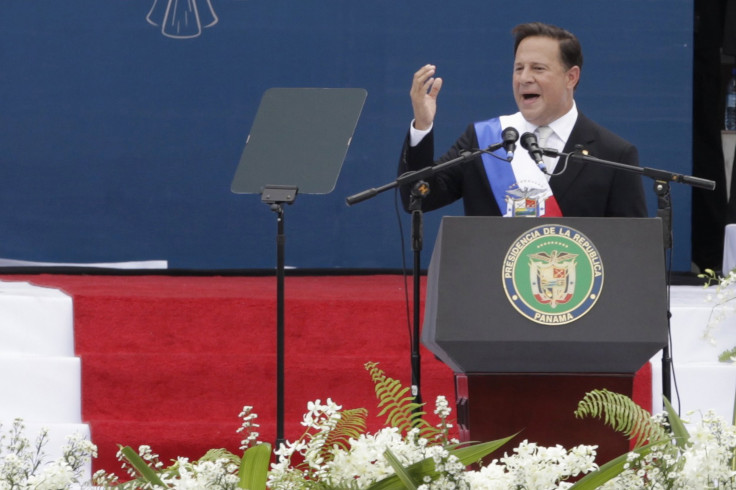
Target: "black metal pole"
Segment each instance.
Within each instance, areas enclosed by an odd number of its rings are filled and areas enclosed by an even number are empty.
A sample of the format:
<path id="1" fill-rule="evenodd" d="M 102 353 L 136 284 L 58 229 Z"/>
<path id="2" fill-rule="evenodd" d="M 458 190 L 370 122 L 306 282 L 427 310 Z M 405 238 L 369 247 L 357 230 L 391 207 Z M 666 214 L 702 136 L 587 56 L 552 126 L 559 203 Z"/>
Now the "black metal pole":
<path id="1" fill-rule="evenodd" d="M 277 448 L 285 442 L 284 433 L 284 369 L 285 359 L 284 355 L 285 333 L 284 288 L 285 266 L 285 258 L 284 204 L 292 204 L 296 198 L 298 191 L 297 186 L 270 185 L 265 187 L 262 191 L 262 202 L 268 204 L 271 210 L 277 214 L 277 235 L 276 239 L 277 251 L 277 265 L 276 269 L 277 285 L 277 297 L 276 301 L 277 315 L 277 326 L 276 330 L 277 342 L 276 395 L 276 439 L 275 443 Z"/>
<path id="2" fill-rule="evenodd" d="M 420 180 L 414 184 L 410 196 L 410 208 L 412 215 L 412 230 L 413 270 L 413 325 L 411 337 L 411 360 L 412 382 L 412 393 L 415 403 L 422 404 L 421 384 L 420 327 L 421 283 L 421 253 L 423 246 L 423 213 L 421 209 L 423 198 L 429 194 L 430 190 L 429 185 L 424 181 Z M 415 411 L 422 411 L 418 407 Z"/>
<path id="3" fill-rule="evenodd" d="M 657 196 L 658 207 L 657 216 L 662 220 L 665 267 L 665 271 L 667 271 L 667 261 L 668 253 L 671 253 L 673 241 L 672 224 L 672 212 L 670 190 L 669 182 L 663 181 L 655 181 L 654 190 Z M 667 342 L 662 351 L 662 394 L 672 403 L 671 392 L 671 385 L 672 363 L 670 348 L 671 318 L 671 314 L 669 294 L 670 281 L 669 274 L 666 278 L 666 285 L 668 289 L 667 296 Z"/>
<path id="4" fill-rule="evenodd" d="M 421 269 L 422 233 L 423 224 L 422 213 L 420 210 L 414 210 L 412 214 L 413 271 L 413 327 L 411 353 L 412 379 L 412 395 L 416 403 L 422 404 L 421 389 L 421 362 L 419 336 L 420 336 L 420 315 L 421 293 Z"/>
<path id="5" fill-rule="evenodd" d="M 284 305 L 285 247 L 284 218 L 283 207 L 279 203 L 277 213 L 278 213 L 277 224 L 277 412 L 276 445 L 277 449 L 285 441 L 284 436 L 284 354 L 285 322 Z"/>

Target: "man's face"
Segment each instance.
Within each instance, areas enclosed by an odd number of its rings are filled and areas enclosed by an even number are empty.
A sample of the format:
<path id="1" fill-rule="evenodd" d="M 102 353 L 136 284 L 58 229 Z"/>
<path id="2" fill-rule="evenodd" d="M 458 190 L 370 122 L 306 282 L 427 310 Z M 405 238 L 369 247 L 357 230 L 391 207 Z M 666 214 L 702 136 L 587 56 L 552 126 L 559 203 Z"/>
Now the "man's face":
<path id="1" fill-rule="evenodd" d="M 569 111 L 572 107 L 574 88 L 580 76 L 580 69 L 576 66 L 566 70 L 561 60 L 558 41 L 549 37 L 534 36 L 523 39 L 517 49 L 514 62 L 513 83 L 513 91 L 517 106 L 526 120 L 536 125 L 547 125 Z"/>

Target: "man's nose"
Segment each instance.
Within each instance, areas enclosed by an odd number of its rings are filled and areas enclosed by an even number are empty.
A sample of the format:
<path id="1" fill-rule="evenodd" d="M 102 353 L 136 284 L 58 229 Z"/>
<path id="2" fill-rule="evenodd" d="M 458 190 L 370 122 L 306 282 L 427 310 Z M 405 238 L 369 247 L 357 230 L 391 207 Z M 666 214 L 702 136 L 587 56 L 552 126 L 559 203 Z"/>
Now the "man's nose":
<path id="1" fill-rule="evenodd" d="M 525 67 L 519 71 L 517 71 L 518 78 L 520 82 L 525 83 L 529 83 L 534 81 L 534 78 L 533 73 L 531 69 Z"/>

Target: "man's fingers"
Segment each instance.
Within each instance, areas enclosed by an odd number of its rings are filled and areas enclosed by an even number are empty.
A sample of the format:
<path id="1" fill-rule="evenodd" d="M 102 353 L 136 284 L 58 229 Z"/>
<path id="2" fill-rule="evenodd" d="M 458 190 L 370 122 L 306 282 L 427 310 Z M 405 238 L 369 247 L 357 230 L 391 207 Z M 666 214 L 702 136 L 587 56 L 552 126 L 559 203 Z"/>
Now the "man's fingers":
<path id="1" fill-rule="evenodd" d="M 430 97 L 436 98 L 438 94 L 441 89 L 443 82 L 442 78 L 435 78 L 437 79 L 432 79 L 432 81 L 431 85 L 428 90 L 428 93 Z"/>
<path id="2" fill-rule="evenodd" d="M 412 86 L 419 90 L 420 88 L 428 91 L 431 85 L 434 80 L 432 77 L 437 69 L 433 65 L 426 65 L 421 68 L 415 73 Z"/>

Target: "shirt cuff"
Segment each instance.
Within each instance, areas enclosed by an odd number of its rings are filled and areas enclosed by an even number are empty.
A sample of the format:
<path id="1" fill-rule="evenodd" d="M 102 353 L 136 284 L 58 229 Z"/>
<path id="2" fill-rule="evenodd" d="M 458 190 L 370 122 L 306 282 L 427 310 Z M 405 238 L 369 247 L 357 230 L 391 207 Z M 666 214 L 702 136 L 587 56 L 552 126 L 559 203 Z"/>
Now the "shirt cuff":
<path id="1" fill-rule="evenodd" d="M 409 143 L 411 147 L 417 146 L 422 140 L 433 128 L 433 124 L 426 130 L 419 130 L 414 127 L 414 120 L 412 120 L 410 125 L 409 136 Z"/>

